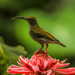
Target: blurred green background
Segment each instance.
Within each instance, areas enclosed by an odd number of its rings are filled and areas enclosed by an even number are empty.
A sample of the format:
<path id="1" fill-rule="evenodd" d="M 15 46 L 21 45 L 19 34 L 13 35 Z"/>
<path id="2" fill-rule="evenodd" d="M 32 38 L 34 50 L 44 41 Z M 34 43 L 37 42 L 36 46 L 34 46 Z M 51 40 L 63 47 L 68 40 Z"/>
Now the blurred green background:
<path id="1" fill-rule="evenodd" d="M 47 50 L 50 56 L 54 58 L 56 58 L 62 60 L 66 58 L 69 59 L 66 61 L 71 63 L 70 66 L 75 66 L 75 0 L 0 0 L 0 37 L 1 35 L 0 42 L 0 75 L 6 75 L 6 68 L 5 69 L 1 67 L 4 67 L 4 64 L 6 67 L 9 66 L 11 64 L 17 64 L 16 61 L 18 60 L 18 56 L 20 55 L 24 55 L 26 57 L 30 58 L 34 52 L 40 48 L 41 47 L 40 44 L 39 44 L 30 37 L 28 32 L 29 26 L 28 22 L 24 20 L 18 19 L 14 20 L 10 19 L 15 16 L 25 16 L 23 17 L 31 16 L 35 16 L 40 26 L 41 27 L 50 33 L 54 36 L 64 44 L 66 45 L 66 48 L 63 47 L 59 45 L 53 44 L 49 44 L 49 48 Z"/>

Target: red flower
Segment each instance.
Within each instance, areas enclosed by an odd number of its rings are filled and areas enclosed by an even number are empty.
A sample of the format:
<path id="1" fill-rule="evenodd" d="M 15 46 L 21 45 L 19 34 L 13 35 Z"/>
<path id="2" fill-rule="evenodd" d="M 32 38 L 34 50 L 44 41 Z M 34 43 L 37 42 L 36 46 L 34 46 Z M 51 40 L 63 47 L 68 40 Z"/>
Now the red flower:
<path id="1" fill-rule="evenodd" d="M 65 68 L 63 69 L 61 68 L 69 65 L 69 63 L 64 63 L 66 60 L 61 61 L 61 62 L 58 60 L 51 58 L 48 54 L 41 50 L 37 50 L 39 51 L 36 51 L 30 60 L 27 58 L 23 59 L 25 58 L 22 58 L 22 56 L 19 56 L 19 61 L 21 62 L 16 62 L 21 66 L 12 65 L 8 68 L 7 72 L 10 74 L 15 74 L 30 75 L 54 75 L 58 74 L 69 75 L 73 75 L 74 74 L 75 75 L 75 67 L 69 68 Z"/>

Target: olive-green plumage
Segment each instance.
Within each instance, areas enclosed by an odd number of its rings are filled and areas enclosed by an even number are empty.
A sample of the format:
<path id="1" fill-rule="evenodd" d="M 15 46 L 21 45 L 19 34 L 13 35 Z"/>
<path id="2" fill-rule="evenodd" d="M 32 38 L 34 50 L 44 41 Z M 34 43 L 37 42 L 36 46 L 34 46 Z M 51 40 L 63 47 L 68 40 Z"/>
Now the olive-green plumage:
<path id="1" fill-rule="evenodd" d="M 58 40 L 53 36 L 52 35 L 41 28 L 39 26 L 35 18 L 36 17 L 30 16 L 28 17 L 15 17 L 12 19 L 24 19 L 28 21 L 30 25 L 29 29 L 29 33 L 32 38 L 36 41 L 41 44 L 42 47 L 40 48 L 41 50 L 44 46 L 45 43 L 46 45 L 46 47 L 45 52 L 47 50 L 48 46 L 49 43 L 58 44 L 64 47 L 66 46 L 64 45 Z"/>

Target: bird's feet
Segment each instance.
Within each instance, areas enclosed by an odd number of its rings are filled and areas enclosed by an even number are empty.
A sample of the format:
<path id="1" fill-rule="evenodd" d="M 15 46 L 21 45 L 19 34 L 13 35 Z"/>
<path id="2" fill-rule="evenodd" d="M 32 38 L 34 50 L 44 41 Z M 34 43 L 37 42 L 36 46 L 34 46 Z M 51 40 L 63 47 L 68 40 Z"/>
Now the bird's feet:
<path id="1" fill-rule="evenodd" d="M 47 53 L 46 49 L 45 48 L 44 52 Z"/>
<path id="2" fill-rule="evenodd" d="M 36 51 L 38 51 L 38 52 L 42 51 L 46 53 L 47 55 L 48 51 L 47 53 L 46 48 L 44 51 L 40 49 Z"/>
<path id="3" fill-rule="evenodd" d="M 46 44 L 46 49 L 43 51 L 46 53 L 48 52 L 46 51 L 48 47 L 48 44 Z"/>

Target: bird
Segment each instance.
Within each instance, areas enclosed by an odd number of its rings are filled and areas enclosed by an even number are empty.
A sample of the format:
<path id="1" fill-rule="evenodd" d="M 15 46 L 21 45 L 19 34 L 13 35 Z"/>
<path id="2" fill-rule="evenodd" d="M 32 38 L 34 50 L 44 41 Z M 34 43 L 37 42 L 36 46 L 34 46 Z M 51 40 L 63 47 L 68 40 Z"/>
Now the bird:
<path id="1" fill-rule="evenodd" d="M 14 17 L 11 19 L 23 19 L 27 21 L 28 21 L 29 25 L 29 33 L 32 38 L 33 39 L 38 42 L 41 46 L 42 47 L 38 50 L 42 50 L 44 46 L 44 43 L 46 45 L 46 49 L 43 51 L 47 52 L 46 51 L 48 47 L 48 44 L 58 44 L 64 47 L 67 47 L 63 44 L 52 35 L 48 32 L 41 28 L 40 27 L 37 22 L 36 18 L 33 16 L 29 16 L 27 17 Z"/>

